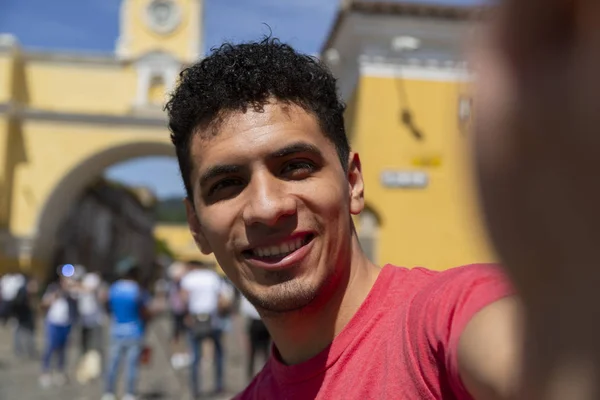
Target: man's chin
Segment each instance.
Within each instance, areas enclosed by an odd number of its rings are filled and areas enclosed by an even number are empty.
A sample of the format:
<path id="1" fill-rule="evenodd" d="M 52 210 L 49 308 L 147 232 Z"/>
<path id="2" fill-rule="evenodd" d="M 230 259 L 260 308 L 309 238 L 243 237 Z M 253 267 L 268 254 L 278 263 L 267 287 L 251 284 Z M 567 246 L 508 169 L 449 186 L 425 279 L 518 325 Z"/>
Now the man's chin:
<path id="1" fill-rule="evenodd" d="M 255 291 L 247 291 L 244 295 L 255 307 L 264 312 L 270 314 L 277 314 L 288 313 L 300 310 L 312 303 L 317 296 L 318 292 L 318 287 L 309 284 L 305 282 L 301 282 L 297 279 L 293 279 L 280 283 Z"/>

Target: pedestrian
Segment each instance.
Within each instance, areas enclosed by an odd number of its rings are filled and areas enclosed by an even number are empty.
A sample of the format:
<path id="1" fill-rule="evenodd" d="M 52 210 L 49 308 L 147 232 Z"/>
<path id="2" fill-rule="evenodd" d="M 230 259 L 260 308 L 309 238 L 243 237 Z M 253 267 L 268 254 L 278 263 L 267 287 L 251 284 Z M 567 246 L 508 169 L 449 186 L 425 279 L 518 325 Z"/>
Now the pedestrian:
<path id="1" fill-rule="evenodd" d="M 104 309 L 107 296 L 107 289 L 98 273 L 94 272 L 86 272 L 82 278 L 77 297 L 78 304 L 79 320 L 81 331 L 80 353 L 82 356 L 91 351 L 100 351 L 102 348 L 102 327 L 105 317 Z"/>
<path id="2" fill-rule="evenodd" d="M 172 321 L 171 346 L 172 351 L 171 362 L 173 368 L 178 369 L 188 366 L 190 358 L 185 345 L 187 343 L 186 336 L 187 333 L 185 323 L 185 319 L 187 307 L 182 295 L 181 285 L 181 281 L 187 270 L 185 263 L 178 262 L 172 264 L 168 270 L 168 275 L 169 279 L 167 292 L 169 309 Z"/>
<path id="3" fill-rule="evenodd" d="M 194 260 L 188 263 L 190 270 L 181 280 L 182 294 L 187 306 L 186 324 L 189 330 L 192 359 L 190 370 L 190 380 L 192 397 L 196 398 L 200 396 L 202 383 L 200 371 L 202 356 L 202 344 L 208 338 L 214 346 L 214 355 L 215 377 L 214 394 L 222 393 L 224 389 L 223 375 L 224 371 L 224 351 L 222 339 L 223 329 L 222 322 L 219 315 L 220 310 L 227 309 L 229 298 L 226 286 L 220 277 L 209 264 Z"/>
<path id="4" fill-rule="evenodd" d="M 77 293 L 77 301 L 79 317 L 80 335 L 80 357 L 77 372 L 77 378 L 80 383 L 84 384 L 99 377 L 102 371 L 103 355 L 103 326 L 106 319 L 106 315 L 105 311 L 107 298 L 107 288 L 100 275 L 95 272 L 87 272 L 83 274 Z"/>
<path id="5" fill-rule="evenodd" d="M 263 366 L 269 356 L 270 335 L 256 308 L 244 297 L 242 297 L 240 309 L 241 313 L 246 319 L 246 329 L 249 345 L 247 373 L 248 380 L 251 381 L 256 374 L 256 368 L 258 357 L 263 357 Z"/>
<path id="6" fill-rule="evenodd" d="M 144 345 L 144 335 L 146 326 L 150 316 L 149 306 L 150 302 L 150 295 L 140 286 L 140 277 L 141 271 L 139 266 L 135 260 L 128 259 L 119 265 L 119 271 L 120 279 L 110 286 L 108 294 L 108 307 L 111 314 L 110 347 L 107 365 L 108 366 L 106 379 L 105 390 L 102 400 L 111 400 L 115 399 L 119 371 L 121 362 L 125 361 L 126 376 L 125 393 L 122 400 L 135 400 L 137 393 L 137 384 L 140 366 L 140 359 Z"/>
<path id="7" fill-rule="evenodd" d="M 12 305 L 12 312 L 16 322 L 16 326 L 14 340 L 14 349 L 18 357 L 26 357 L 30 359 L 37 357 L 37 353 L 35 343 L 35 313 L 33 303 L 33 297 L 38 293 L 38 287 L 36 279 L 24 274 L 24 283 L 19 289 Z"/>
<path id="8" fill-rule="evenodd" d="M 72 264 L 66 264 L 59 267 L 58 272 L 58 280 L 48 285 L 41 301 L 42 310 L 46 310 L 45 323 L 45 349 L 42 358 L 42 373 L 40 377 L 40 384 L 43 388 L 54 384 L 60 387 L 69 381 L 66 371 L 66 352 L 72 327 L 77 318 L 77 308 L 74 290 L 76 283 L 73 277 L 75 269 Z M 56 359 L 56 374 L 52 375 L 51 362 L 54 355 Z"/>
<path id="9" fill-rule="evenodd" d="M 24 284 L 25 280 L 22 274 L 18 273 L 6 273 L 0 280 L 0 318 L 3 325 L 6 325 L 13 316 L 13 304 L 19 290 Z"/>

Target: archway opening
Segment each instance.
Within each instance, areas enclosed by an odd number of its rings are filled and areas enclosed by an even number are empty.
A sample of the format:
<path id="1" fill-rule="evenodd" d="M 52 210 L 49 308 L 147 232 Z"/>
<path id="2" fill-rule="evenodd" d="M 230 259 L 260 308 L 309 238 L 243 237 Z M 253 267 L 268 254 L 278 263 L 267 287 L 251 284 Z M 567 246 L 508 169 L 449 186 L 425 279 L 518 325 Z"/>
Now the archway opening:
<path id="1" fill-rule="evenodd" d="M 65 263 L 82 264 L 88 269 L 105 273 L 114 270 L 119 261 L 125 258 L 132 257 L 148 270 L 152 270 L 157 263 L 154 233 L 157 205 L 166 195 L 183 197 L 183 187 L 178 173 L 172 145 L 167 142 L 143 142 L 117 146 L 106 149 L 85 160 L 74 168 L 56 186 L 40 213 L 32 256 L 46 269 L 45 275 L 51 277 L 59 264 Z"/>

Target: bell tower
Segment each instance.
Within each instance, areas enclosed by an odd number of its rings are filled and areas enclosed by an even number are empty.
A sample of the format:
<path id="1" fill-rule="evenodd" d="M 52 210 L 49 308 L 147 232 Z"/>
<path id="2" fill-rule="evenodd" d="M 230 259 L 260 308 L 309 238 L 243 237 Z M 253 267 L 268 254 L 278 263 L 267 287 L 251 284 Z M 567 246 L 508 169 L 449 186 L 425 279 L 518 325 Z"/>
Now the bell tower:
<path id="1" fill-rule="evenodd" d="M 203 44 L 203 0 L 122 0 L 120 12 L 120 33 L 116 47 L 117 56 L 121 59 L 128 60 L 137 59 L 151 53 L 167 53 L 180 62 L 186 64 L 196 61 L 201 55 Z"/>
<path id="2" fill-rule="evenodd" d="M 135 70 L 137 77 L 137 87 L 132 106 L 134 113 L 159 113 L 165 100 L 165 94 L 172 90 L 180 70 L 187 65 L 197 61 L 201 57 L 203 45 L 203 24 L 204 0 L 121 0 L 120 19 L 120 34 L 116 47 L 116 57 L 130 64 Z"/>

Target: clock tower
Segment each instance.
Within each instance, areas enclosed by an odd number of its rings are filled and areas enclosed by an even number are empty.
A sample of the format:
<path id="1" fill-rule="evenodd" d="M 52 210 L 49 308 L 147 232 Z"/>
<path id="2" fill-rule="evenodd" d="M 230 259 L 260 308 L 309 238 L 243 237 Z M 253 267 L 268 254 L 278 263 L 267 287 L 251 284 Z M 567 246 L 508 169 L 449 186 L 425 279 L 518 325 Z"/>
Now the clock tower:
<path id="1" fill-rule="evenodd" d="M 125 60 L 137 59 L 151 53 L 165 53 L 184 64 L 196 61 L 201 55 L 203 44 L 203 0 L 122 0 L 120 14 L 120 35 L 117 42 L 116 51 L 118 57 Z"/>
<path id="2" fill-rule="evenodd" d="M 137 78 L 137 87 L 132 110 L 137 113 L 159 113 L 165 100 L 165 94 L 171 91 L 182 68 L 196 61 L 201 57 L 203 44 L 203 0 L 121 0 L 120 19 L 120 34 L 116 47 L 116 57 L 134 68 Z"/>

